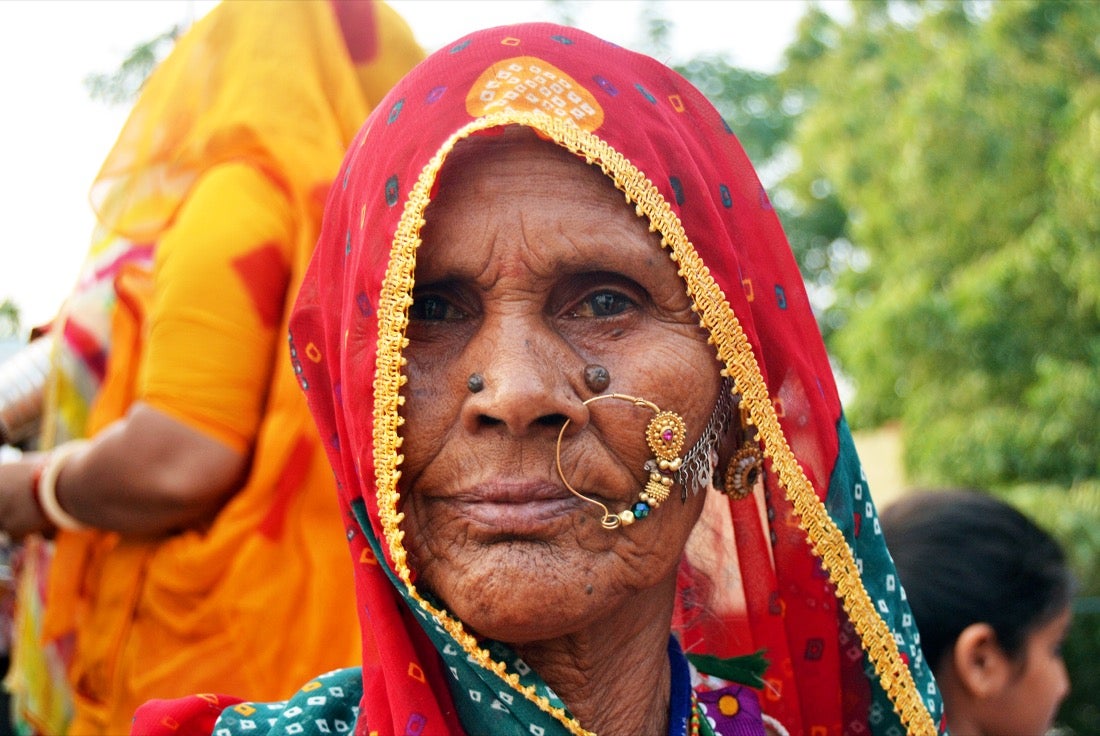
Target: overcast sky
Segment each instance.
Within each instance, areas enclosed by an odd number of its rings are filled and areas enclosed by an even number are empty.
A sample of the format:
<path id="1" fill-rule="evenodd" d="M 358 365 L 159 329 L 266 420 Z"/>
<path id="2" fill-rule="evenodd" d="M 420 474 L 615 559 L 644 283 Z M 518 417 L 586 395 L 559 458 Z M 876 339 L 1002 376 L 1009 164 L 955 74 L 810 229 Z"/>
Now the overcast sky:
<path id="1" fill-rule="evenodd" d="M 12 298 L 21 309 L 26 327 L 50 320 L 74 281 L 88 243 L 93 221 L 86 192 L 123 122 L 128 110 L 90 101 L 82 81 L 90 73 L 114 70 L 134 46 L 155 36 L 177 23 L 191 23 L 215 5 L 208 0 L 0 0 L 0 97 L 4 111 L 0 116 L 0 299 Z M 657 6 L 673 23 L 671 60 L 682 60 L 702 51 L 723 52 L 737 65 L 765 70 L 775 70 L 808 0 L 666 0 Z M 523 21 L 559 20 L 551 4 L 540 0 L 390 0 L 407 19 L 421 44 L 431 51 L 477 28 Z M 645 36 L 640 19 L 643 3 L 632 0 L 576 0 L 564 3 L 578 26 L 623 46 L 636 46 Z M 844 4 L 829 0 L 821 4 L 839 9 Z"/>

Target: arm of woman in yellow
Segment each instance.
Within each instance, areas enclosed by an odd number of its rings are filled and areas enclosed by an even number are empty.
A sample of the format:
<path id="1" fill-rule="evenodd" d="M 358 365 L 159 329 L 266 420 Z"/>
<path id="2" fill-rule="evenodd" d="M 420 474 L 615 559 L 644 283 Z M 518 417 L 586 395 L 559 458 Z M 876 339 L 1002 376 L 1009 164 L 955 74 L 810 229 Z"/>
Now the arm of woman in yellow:
<path id="1" fill-rule="evenodd" d="M 248 471 L 251 447 L 261 416 L 276 350 L 287 283 L 285 274 L 293 228 L 285 196 L 258 171 L 239 164 L 219 167 L 199 182 L 170 232 L 158 244 L 153 303 L 137 389 L 138 398 L 126 415 L 103 430 L 66 460 L 57 479 L 57 497 L 62 509 L 82 524 L 134 536 L 153 537 L 208 523 L 240 484 Z M 30 492 L 33 469 L 40 461 L 35 457 L 0 468 L 0 526 L 14 535 L 49 529 Z"/>
<path id="2" fill-rule="evenodd" d="M 57 485 L 57 495 L 62 508 L 83 524 L 135 536 L 153 537 L 200 525 L 212 518 L 239 484 L 248 467 L 246 455 L 188 426 L 153 407 L 140 402 L 135 404 L 126 416 L 101 431 L 87 448 L 71 456 L 62 468 Z"/>

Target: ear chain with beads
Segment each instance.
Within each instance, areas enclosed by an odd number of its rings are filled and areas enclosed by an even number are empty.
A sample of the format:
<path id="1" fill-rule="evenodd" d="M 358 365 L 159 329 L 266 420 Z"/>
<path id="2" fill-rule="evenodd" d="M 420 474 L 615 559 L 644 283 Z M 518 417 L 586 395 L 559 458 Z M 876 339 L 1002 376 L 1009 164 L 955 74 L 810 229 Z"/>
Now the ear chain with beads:
<path id="1" fill-rule="evenodd" d="M 733 380 L 727 377 L 723 379 L 720 386 L 718 399 L 700 437 L 684 456 L 680 469 L 675 473 L 675 480 L 681 485 L 681 500 L 686 502 L 688 489 L 694 494 L 711 485 L 714 469 L 714 460 L 711 456 L 716 453 L 722 438 L 728 430 L 733 409 Z"/>

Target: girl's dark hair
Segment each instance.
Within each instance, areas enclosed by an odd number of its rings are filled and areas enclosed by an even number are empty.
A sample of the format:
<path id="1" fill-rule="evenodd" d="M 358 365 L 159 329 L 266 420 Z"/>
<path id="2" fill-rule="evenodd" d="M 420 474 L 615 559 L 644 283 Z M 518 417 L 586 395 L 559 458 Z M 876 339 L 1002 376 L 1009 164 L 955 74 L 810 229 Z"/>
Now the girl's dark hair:
<path id="1" fill-rule="evenodd" d="M 937 671 L 943 656 L 951 651 L 959 634 L 972 623 L 990 623 L 1003 650 L 1014 659 L 1022 652 L 1028 635 L 1066 609 L 1072 599 L 1074 583 L 1060 545 L 1019 511 L 985 493 L 972 491 L 917 492 L 891 504 L 880 515 L 881 526 L 921 635 L 921 646 L 928 664 Z"/>

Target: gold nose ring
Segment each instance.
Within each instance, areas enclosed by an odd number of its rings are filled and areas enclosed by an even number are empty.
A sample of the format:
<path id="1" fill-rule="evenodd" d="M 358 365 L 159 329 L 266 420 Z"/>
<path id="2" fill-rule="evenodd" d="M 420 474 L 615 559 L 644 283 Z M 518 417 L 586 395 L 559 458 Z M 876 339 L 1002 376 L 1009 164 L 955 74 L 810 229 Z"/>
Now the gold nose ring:
<path id="1" fill-rule="evenodd" d="M 556 467 L 560 478 L 568 490 L 579 498 L 603 509 L 601 524 L 605 529 L 612 530 L 644 518 L 668 498 L 675 474 L 682 462 L 681 454 L 686 434 L 686 428 L 682 417 L 674 412 L 661 410 L 656 404 L 645 399 L 624 394 L 613 393 L 592 397 L 582 402 L 586 406 L 594 402 L 607 399 L 616 399 L 651 410 L 655 415 L 649 422 L 646 429 L 646 441 L 655 457 L 642 466 L 649 476 L 634 505 L 616 514 L 611 513 L 606 505 L 577 491 L 566 479 L 561 465 L 561 447 L 563 436 L 571 420 L 567 418 L 558 434 L 556 449 Z"/>

